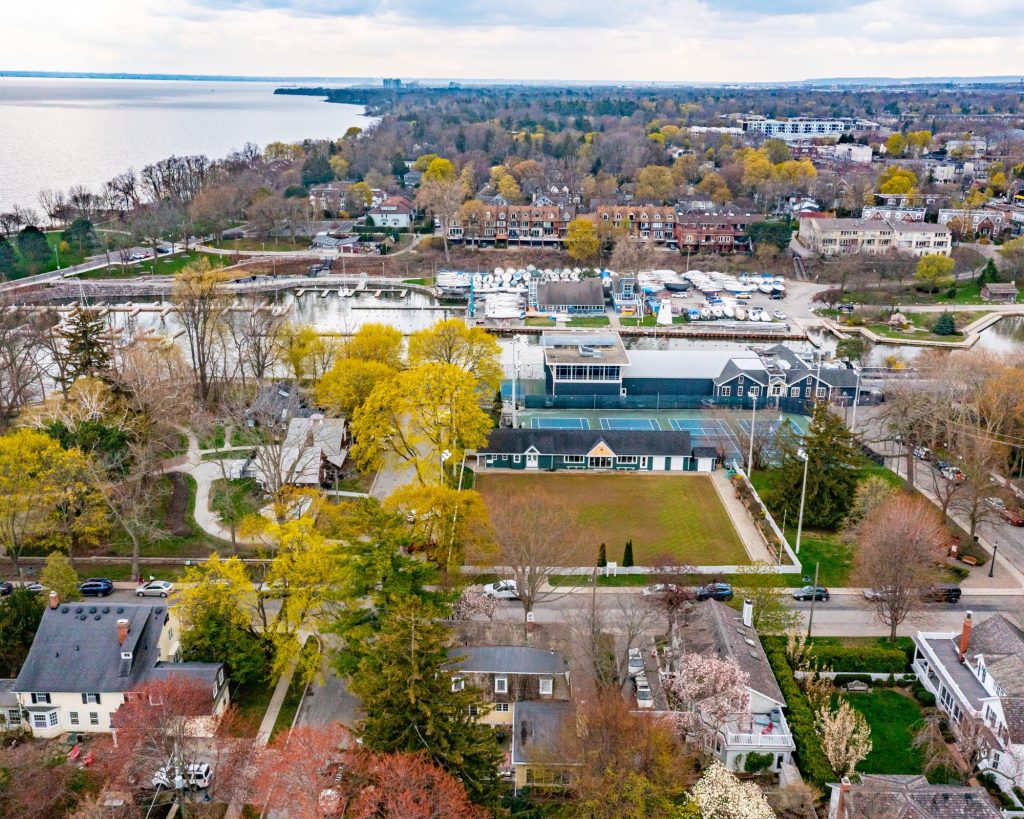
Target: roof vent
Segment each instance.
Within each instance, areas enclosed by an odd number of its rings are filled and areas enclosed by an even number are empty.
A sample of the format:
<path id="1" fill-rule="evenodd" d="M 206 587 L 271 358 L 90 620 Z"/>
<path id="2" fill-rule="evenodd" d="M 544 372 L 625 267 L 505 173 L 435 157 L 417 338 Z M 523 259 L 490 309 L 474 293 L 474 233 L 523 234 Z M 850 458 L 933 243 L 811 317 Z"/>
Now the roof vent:
<path id="1" fill-rule="evenodd" d="M 64 606 L 62 607 L 61 608 L 61 613 L 67 613 L 69 612 L 69 608 L 68 606 Z"/>
<path id="2" fill-rule="evenodd" d="M 116 613 L 120 614 L 124 612 L 124 608 L 120 606 L 116 608 Z"/>
<path id="3" fill-rule="evenodd" d="M 105 614 L 109 614 L 110 612 L 110 608 L 108 607 L 103 607 L 102 609 L 102 613 Z"/>
<path id="4" fill-rule="evenodd" d="M 79 614 L 77 619 L 83 621 L 87 619 L 87 615 L 83 614 Z"/>
<path id="5" fill-rule="evenodd" d="M 98 621 L 101 620 L 101 616 L 100 614 L 96 614 L 95 616 L 94 614 L 94 620 Z"/>
<path id="6" fill-rule="evenodd" d="M 75 608 L 75 612 L 76 614 L 80 614 L 83 612 L 83 608 L 80 606 Z"/>
<path id="7" fill-rule="evenodd" d="M 89 609 L 89 613 L 91 614 L 95 614 L 97 612 L 97 608 L 95 607 L 90 607 Z"/>

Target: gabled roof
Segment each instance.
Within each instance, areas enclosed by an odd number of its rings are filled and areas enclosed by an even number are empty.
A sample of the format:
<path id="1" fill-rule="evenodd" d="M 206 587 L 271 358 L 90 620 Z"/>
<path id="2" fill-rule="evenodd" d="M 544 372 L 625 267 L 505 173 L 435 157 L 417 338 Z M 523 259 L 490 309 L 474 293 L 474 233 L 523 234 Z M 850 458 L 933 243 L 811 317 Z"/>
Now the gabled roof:
<path id="1" fill-rule="evenodd" d="M 600 280 L 596 278 L 586 278 L 579 281 L 541 282 L 538 286 L 537 299 L 539 305 L 558 305 L 603 306 L 605 302 L 603 289 Z"/>
<path id="2" fill-rule="evenodd" d="M 561 653 L 551 650 L 515 645 L 479 645 L 454 648 L 448 654 L 463 658 L 452 664 L 452 669 L 467 673 L 522 674 L 555 676 L 568 673 L 569 665 Z"/>
<path id="3" fill-rule="evenodd" d="M 750 689 L 785 706 L 785 700 L 770 666 L 756 630 L 744 626 L 740 613 L 715 600 L 708 600 L 694 605 L 692 611 L 684 615 L 684 622 L 679 626 L 677 637 L 683 652 L 705 653 L 710 651 L 722 659 L 730 660 L 748 675 Z"/>
<path id="4" fill-rule="evenodd" d="M 564 722 L 572 714 L 572 707 L 570 703 L 562 701 L 516 701 L 513 706 L 513 722 L 512 759 L 513 764 L 524 764 L 550 761 L 552 750 Z"/>
<path id="5" fill-rule="evenodd" d="M 497 428 L 490 431 L 487 445 L 479 450 L 481 454 L 492 453 L 511 454 L 524 453 L 532 446 L 543 455 L 578 455 L 585 456 L 602 442 L 618 457 L 667 456 L 692 457 L 692 446 L 689 433 L 685 431 L 567 430 L 555 429 Z"/>
<path id="6" fill-rule="evenodd" d="M 732 359 L 726 363 L 719 376 L 715 380 L 715 384 L 723 384 L 731 381 L 741 375 L 759 384 L 764 385 L 768 383 L 768 374 L 759 360 L 753 359 Z"/>
<path id="7" fill-rule="evenodd" d="M 983 789 L 976 787 L 929 784 L 923 775 L 861 775 L 859 784 L 852 785 L 844 797 L 844 810 L 836 819 L 953 819 L 996 819 L 1002 815 L 994 806 Z"/>
<path id="8" fill-rule="evenodd" d="M 972 628 L 967 655 L 973 657 L 979 654 L 983 655 L 986 669 L 1008 696 L 1015 697 L 1024 696 L 1024 633 L 1001 613 L 997 613 Z"/>

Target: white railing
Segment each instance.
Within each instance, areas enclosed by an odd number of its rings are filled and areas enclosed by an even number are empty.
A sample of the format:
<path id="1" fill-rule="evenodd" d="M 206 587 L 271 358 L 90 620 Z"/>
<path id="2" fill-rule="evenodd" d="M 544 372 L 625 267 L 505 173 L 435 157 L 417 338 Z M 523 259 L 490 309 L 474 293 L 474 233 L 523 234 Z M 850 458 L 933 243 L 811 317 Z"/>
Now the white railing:
<path id="1" fill-rule="evenodd" d="M 726 734 L 727 743 L 730 747 L 739 746 L 784 747 L 790 746 L 793 742 L 791 735 L 775 733 L 768 734 L 752 733 L 734 733 L 730 732 Z"/>

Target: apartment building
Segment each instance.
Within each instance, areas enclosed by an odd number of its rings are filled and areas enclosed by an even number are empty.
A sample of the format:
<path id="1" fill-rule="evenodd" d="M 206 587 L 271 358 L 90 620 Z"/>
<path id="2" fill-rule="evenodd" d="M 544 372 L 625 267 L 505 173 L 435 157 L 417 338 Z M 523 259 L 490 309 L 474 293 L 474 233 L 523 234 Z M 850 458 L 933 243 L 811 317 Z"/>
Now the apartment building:
<path id="1" fill-rule="evenodd" d="M 943 208 L 938 211 L 938 223 L 945 226 L 954 233 L 961 236 L 974 234 L 990 237 L 996 236 L 1009 228 L 1009 215 L 1006 210 L 991 208 L 978 208 L 974 209 L 954 208 Z"/>
<path id="2" fill-rule="evenodd" d="M 606 227 L 625 231 L 630 239 L 653 242 L 658 245 L 675 247 L 677 241 L 675 231 L 677 216 L 675 207 L 639 204 L 626 205 L 601 205 L 596 208 L 595 215 L 598 228 Z"/>
<path id="3" fill-rule="evenodd" d="M 876 254 L 891 252 L 901 252 L 916 256 L 935 254 L 947 256 L 951 255 L 951 231 L 942 225 L 882 219 L 846 219 L 808 218 L 800 220 L 799 239 L 803 245 L 812 251 L 824 256 L 859 253 Z"/>
<path id="4" fill-rule="evenodd" d="M 699 214 L 678 215 L 675 227 L 675 241 L 681 252 L 727 253 L 750 250 L 750 242 L 748 231 L 749 225 L 763 220 L 763 216 L 757 215 L 737 214 L 733 215 Z"/>
<path id="5" fill-rule="evenodd" d="M 837 137 L 853 131 L 872 131 L 879 129 L 879 124 L 873 121 L 849 118 L 831 118 L 797 117 L 785 119 L 775 119 L 757 115 L 747 115 L 738 119 L 740 128 L 745 132 L 759 133 L 786 141 L 804 140 L 819 137 Z"/>
<path id="6" fill-rule="evenodd" d="M 569 223 L 575 216 L 574 208 L 551 205 L 515 205 L 481 202 L 481 207 L 472 209 L 463 208 L 450 222 L 448 229 L 448 241 L 495 245 L 558 245 L 562 243 Z"/>

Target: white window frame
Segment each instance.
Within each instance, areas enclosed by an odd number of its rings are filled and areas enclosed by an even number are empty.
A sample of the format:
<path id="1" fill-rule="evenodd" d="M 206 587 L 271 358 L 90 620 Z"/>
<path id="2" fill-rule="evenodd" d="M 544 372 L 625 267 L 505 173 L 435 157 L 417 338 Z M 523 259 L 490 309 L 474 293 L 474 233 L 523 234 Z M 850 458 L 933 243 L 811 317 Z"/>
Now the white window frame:
<path id="1" fill-rule="evenodd" d="M 638 456 L 619 456 L 617 459 L 617 463 L 621 465 L 638 465 Z"/>
<path id="2" fill-rule="evenodd" d="M 32 713 L 32 727 L 37 728 L 44 729 L 48 727 L 48 715 L 45 713 Z"/>
<path id="3" fill-rule="evenodd" d="M 8 725 L 22 725 L 21 711 L 20 708 L 11 708 L 7 710 L 7 721 Z"/>
<path id="4" fill-rule="evenodd" d="M 31 693 L 31 700 L 33 704 L 51 704 L 51 697 L 50 693 L 39 692 L 37 693 Z"/>
<path id="5" fill-rule="evenodd" d="M 790 388 L 790 397 L 800 398 L 800 390 L 799 386 Z"/>
<path id="6" fill-rule="evenodd" d="M 452 692 L 464 691 L 465 685 L 465 680 L 462 676 L 457 676 L 452 678 L 451 684 L 451 688 Z"/>
<path id="7" fill-rule="evenodd" d="M 520 464 L 522 456 L 518 454 L 514 455 L 513 456 L 513 463 L 516 464 Z"/>
<path id="8" fill-rule="evenodd" d="M 720 389 L 720 395 L 723 397 L 731 397 L 731 386 L 722 386 Z"/>
<path id="9" fill-rule="evenodd" d="M 553 678 L 549 677 L 541 677 L 539 681 L 539 694 L 542 696 L 551 696 L 553 693 Z"/>
<path id="10" fill-rule="evenodd" d="M 76 727 L 80 725 L 79 713 L 76 711 L 69 711 L 69 724 L 74 727 Z"/>
<path id="11" fill-rule="evenodd" d="M 816 388 L 816 397 L 820 398 L 824 398 L 826 395 L 827 389 L 820 386 Z"/>
<path id="12" fill-rule="evenodd" d="M 89 724 L 92 726 L 99 726 L 100 723 L 99 718 L 99 712 L 89 712 Z"/>
<path id="13" fill-rule="evenodd" d="M 494 682 L 494 689 L 495 693 L 504 694 L 508 694 L 509 681 L 507 676 L 502 675 L 500 676 L 496 676 Z"/>
<path id="14" fill-rule="evenodd" d="M 47 719 L 49 727 L 57 727 L 59 723 L 59 718 L 58 713 L 56 709 L 55 709 L 47 713 Z"/>
<path id="15" fill-rule="evenodd" d="M 83 700 L 83 704 L 100 704 L 101 702 L 100 693 L 83 693 L 82 696 Z"/>
<path id="16" fill-rule="evenodd" d="M 756 386 L 752 386 L 748 388 L 748 395 L 753 398 L 759 397 L 760 393 L 760 387 Z"/>
<path id="17" fill-rule="evenodd" d="M 565 464 L 575 464 L 580 465 L 585 464 L 585 456 L 581 455 L 566 455 L 563 456 Z"/>
<path id="18" fill-rule="evenodd" d="M 510 711 L 510 703 L 495 703 L 494 709 L 496 712 L 507 713 Z"/>

